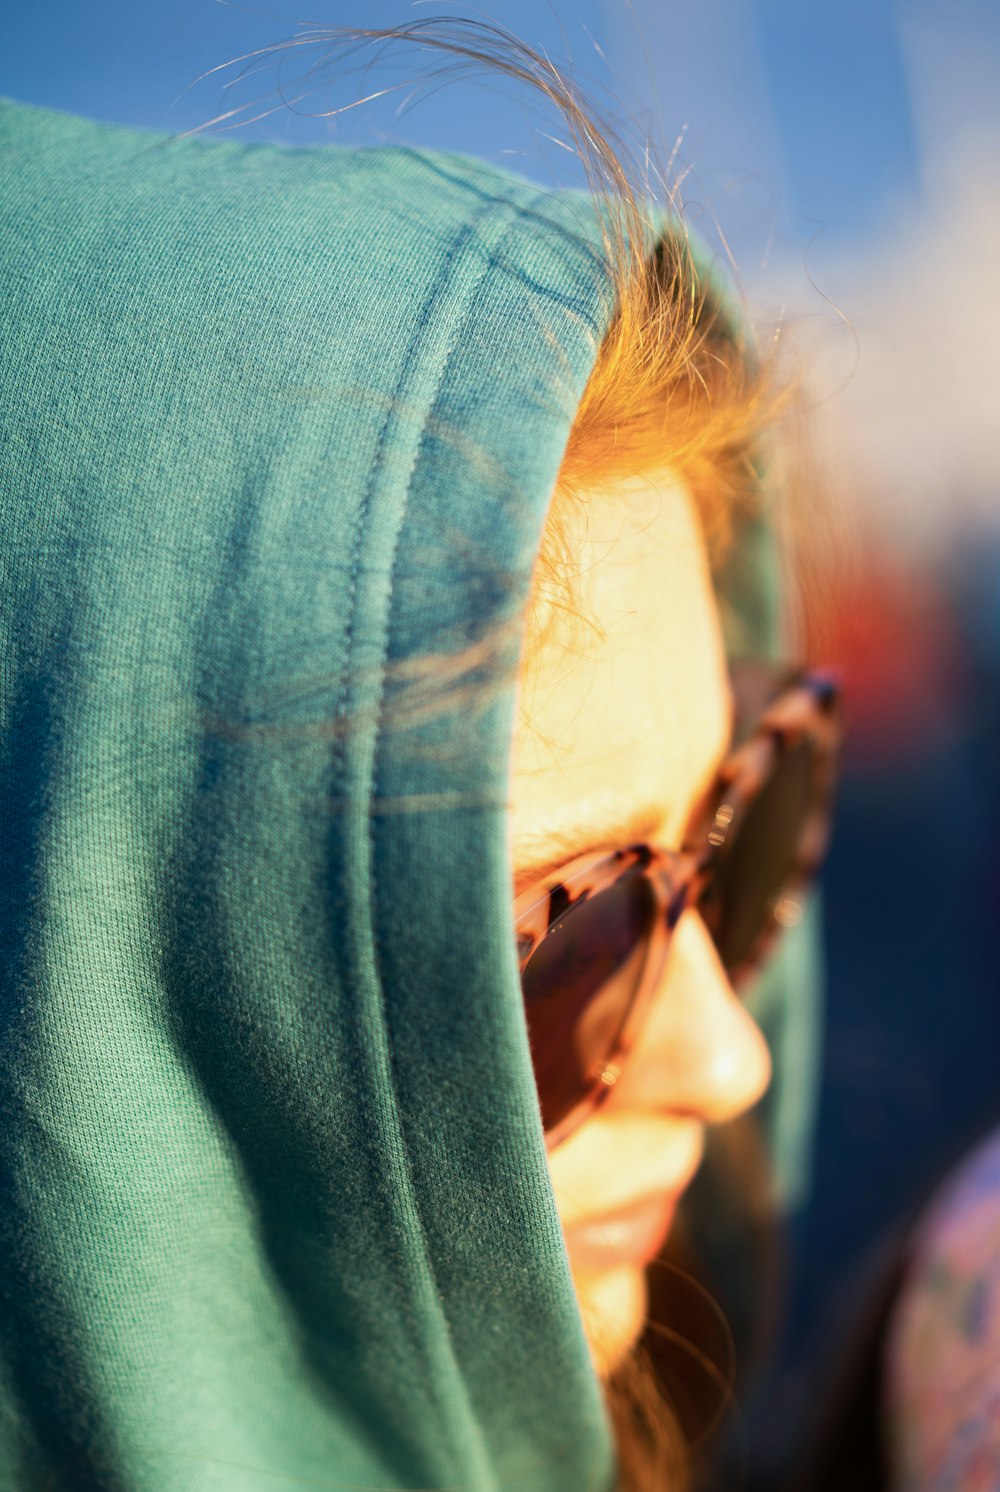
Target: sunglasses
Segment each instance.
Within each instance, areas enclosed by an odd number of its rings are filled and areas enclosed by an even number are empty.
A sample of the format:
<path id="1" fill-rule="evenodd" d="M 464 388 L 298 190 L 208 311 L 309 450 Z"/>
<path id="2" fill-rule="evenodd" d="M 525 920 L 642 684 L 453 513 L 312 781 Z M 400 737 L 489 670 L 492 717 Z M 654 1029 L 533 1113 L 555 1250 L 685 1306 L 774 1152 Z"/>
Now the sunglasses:
<path id="1" fill-rule="evenodd" d="M 777 674 L 768 667 L 746 664 L 732 671 L 737 727 L 711 793 L 693 817 L 679 851 L 643 844 L 582 855 L 517 895 L 514 910 L 518 955 L 531 1050 L 547 1145 L 551 1149 L 576 1128 L 611 1091 L 637 1038 L 664 971 L 674 928 L 687 908 L 699 910 L 733 988 L 740 992 L 770 949 L 779 930 L 801 920 L 806 890 L 821 862 L 828 843 L 840 726 L 840 688 L 834 676 L 824 669 Z"/>

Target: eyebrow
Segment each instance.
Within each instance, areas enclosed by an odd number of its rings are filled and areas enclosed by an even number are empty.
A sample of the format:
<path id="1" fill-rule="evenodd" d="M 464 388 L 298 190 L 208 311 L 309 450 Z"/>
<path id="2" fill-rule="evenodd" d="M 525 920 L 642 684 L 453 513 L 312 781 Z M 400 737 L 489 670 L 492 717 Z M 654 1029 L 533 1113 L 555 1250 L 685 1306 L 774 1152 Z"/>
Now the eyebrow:
<path id="1" fill-rule="evenodd" d="M 656 832 L 667 816 L 662 805 L 648 804 L 642 808 L 608 816 L 600 820 L 575 822 L 571 832 L 561 833 L 557 830 L 527 840 L 529 859 L 517 868 L 514 875 L 514 896 L 589 851 L 611 850 L 639 843 L 654 843 Z M 695 797 L 688 809 L 688 821 L 702 811 L 718 782 L 718 771 L 733 746 L 733 730 L 731 726 L 729 739 L 704 787 Z M 550 852 L 533 860 L 530 856 L 531 845 L 544 843 Z M 558 847 L 555 854 L 550 853 L 554 842 Z"/>
<path id="2" fill-rule="evenodd" d="M 534 882 L 542 879 L 590 850 L 613 849 L 637 843 L 649 842 L 664 819 L 663 807 L 648 805 L 637 811 L 633 810 L 619 818 L 607 817 L 591 824 L 575 822 L 571 834 L 549 833 L 541 841 L 548 847 L 555 842 L 559 847 L 557 852 L 535 860 L 530 859 L 516 870 L 514 881 L 515 896 Z"/>

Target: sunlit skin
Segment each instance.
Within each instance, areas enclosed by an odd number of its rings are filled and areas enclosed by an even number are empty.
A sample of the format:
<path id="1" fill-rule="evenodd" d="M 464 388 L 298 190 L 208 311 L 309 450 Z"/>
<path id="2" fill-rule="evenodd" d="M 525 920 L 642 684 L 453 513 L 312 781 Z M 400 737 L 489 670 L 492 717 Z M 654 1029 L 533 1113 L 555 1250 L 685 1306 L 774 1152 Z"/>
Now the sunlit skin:
<path id="1" fill-rule="evenodd" d="M 639 838 L 676 848 L 689 816 L 710 785 L 729 740 L 731 705 L 720 624 L 700 522 L 686 487 L 670 480 L 632 480 L 612 490 L 591 493 L 574 523 L 580 570 L 573 589 L 579 613 L 541 616 L 540 641 L 522 662 L 511 781 L 512 852 L 518 891 L 533 879 L 531 868 L 568 858 L 586 848 L 615 848 L 629 841 L 600 827 L 623 824 L 649 808 L 654 815 Z M 770 1079 L 770 1056 L 760 1031 L 732 991 L 699 915 L 688 910 L 677 927 L 671 954 L 638 1042 L 605 1103 L 548 1155 L 550 1172 L 594 1365 L 605 1376 L 622 1360 L 641 1332 L 647 1309 L 644 1261 L 636 1259 L 597 1270 L 584 1264 L 573 1241 L 573 1228 L 653 1195 L 676 1200 L 700 1162 L 706 1128 L 735 1117 L 761 1097 Z M 575 846 L 581 823 L 595 828 L 587 846 Z"/>

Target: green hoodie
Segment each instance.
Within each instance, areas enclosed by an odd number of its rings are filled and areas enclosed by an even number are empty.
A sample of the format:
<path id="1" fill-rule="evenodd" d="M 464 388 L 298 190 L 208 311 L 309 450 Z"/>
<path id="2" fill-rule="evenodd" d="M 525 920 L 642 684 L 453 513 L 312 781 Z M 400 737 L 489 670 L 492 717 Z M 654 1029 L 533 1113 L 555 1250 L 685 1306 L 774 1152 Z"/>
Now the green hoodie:
<path id="1" fill-rule="evenodd" d="M 551 193 L 472 159 L 400 147 L 299 149 L 149 134 L 0 102 L 0 324 L 4 329 L 0 409 L 0 1486 L 7 1492 L 269 1492 L 297 1487 L 609 1490 L 615 1474 L 612 1440 L 580 1322 L 545 1159 L 514 955 L 505 803 L 520 614 L 567 435 L 609 316 L 607 275 L 593 212 L 582 193 Z M 420 660 L 463 654 L 469 667 L 452 683 L 425 684 Z"/>

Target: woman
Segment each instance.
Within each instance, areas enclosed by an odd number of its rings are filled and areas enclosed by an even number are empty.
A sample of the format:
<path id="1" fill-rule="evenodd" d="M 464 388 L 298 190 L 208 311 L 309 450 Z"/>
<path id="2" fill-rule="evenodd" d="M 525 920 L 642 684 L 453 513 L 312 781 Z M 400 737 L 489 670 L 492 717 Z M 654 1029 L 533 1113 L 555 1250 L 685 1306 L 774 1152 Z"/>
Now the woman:
<path id="1" fill-rule="evenodd" d="M 764 384 L 675 222 L 643 213 L 621 180 L 596 214 L 584 193 L 546 192 L 473 159 L 402 148 L 301 150 L 152 136 L 6 102 L 0 115 L 7 174 L 0 286 L 9 347 L 3 371 L 4 743 L 2 1359 L 0 1481 L 7 1488 L 421 1487 L 607 1489 L 616 1482 L 616 1450 L 605 1402 L 644 1322 L 643 1276 L 712 1127 L 753 1105 L 769 1080 L 766 1044 L 735 992 L 777 919 L 794 920 L 797 873 L 820 850 L 833 694 L 824 684 L 783 695 L 727 795 L 712 788 L 729 743 L 731 702 L 713 571 L 729 529 L 732 623 L 745 651 L 769 639 L 751 458 L 767 400 Z M 629 1485 L 663 1485 L 639 1431 L 616 1409 L 620 1470 Z M 714 902 L 696 900 L 721 850 Z M 692 824 L 698 856 L 675 860 Z"/>

